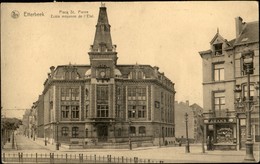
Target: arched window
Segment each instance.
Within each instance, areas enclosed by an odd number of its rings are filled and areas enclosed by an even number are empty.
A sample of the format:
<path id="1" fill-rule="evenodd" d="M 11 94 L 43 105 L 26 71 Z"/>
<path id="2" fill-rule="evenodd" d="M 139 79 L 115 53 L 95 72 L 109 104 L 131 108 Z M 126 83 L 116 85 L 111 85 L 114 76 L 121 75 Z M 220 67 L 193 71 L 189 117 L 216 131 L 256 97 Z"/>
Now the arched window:
<path id="1" fill-rule="evenodd" d="M 140 126 L 142 127 L 139 127 L 139 134 L 141 135 L 145 135 L 146 134 L 146 130 L 144 126 Z"/>

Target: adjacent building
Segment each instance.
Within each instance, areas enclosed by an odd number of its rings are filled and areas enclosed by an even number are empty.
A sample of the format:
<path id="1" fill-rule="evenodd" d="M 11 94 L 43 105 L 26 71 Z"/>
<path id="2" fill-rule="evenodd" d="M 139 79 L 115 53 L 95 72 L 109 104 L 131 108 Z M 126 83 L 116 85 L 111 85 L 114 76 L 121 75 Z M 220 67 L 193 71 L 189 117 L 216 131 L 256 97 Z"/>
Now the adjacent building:
<path id="1" fill-rule="evenodd" d="M 245 147 L 246 135 L 246 122 L 245 107 L 237 106 L 234 90 L 235 90 L 236 86 L 242 88 L 242 97 L 247 98 L 247 93 L 250 92 L 250 100 L 253 101 L 252 108 L 252 117 L 251 122 L 252 126 L 253 142 L 260 142 L 259 125 L 259 21 L 249 22 L 244 22 L 240 16 L 235 19 L 236 37 L 229 41 L 222 37 L 218 31 L 210 42 L 210 49 L 208 50 L 199 52 L 202 59 L 203 71 L 203 102 L 205 128 L 205 137 L 213 141 L 216 149 L 239 149 Z M 247 75 L 245 69 L 245 59 L 248 54 L 250 55 L 250 59 L 252 59 L 250 75 L 250 91 L 247 90 Z"/>
<path id="2" fill-rule="evenodd" d="M 178 141 L 184 143 L 186 142 L 186 137 L 187 139 L 186 132 L 186 118 L 185 114 L 187 113 L 188 114 L 187 118 L 187 122 L 188 136 L 190 142 L 194 142 L 197 143 L 202 141 L 202 137 L 201 124 L 202 126 L 200 119 L 201 119 L 200 115 L 203 113 L 203 109 L 197 104 L 195 103 L 191 105 L 189 105 L 189 101 L 188 100 L 185 102 L 179 102 L 175 101 L 175 136 L 177 140 Z"/>
<path id="3" fill-rule="evenodd" d="M 155 66 L 137 64 L 121 65 L 117 63 L 118 55 L 117 57 L 116 46 L 112 44 L 110 26 L 108 19 L 106 7 L 100 7 L 93 46 L 91 45 L 89 54 L 90 65 L 73 65 L 73 64 L 54 66 L 50 67 L 50 72 L 44 84 L 44 89 L 38 102 L 43 108 L 37 116 L 43 114 L 44 136 L 49 143 L 61 142 L 63 145 L 67 145 L 81 147 L 90 147 L 104 145 L 115 146 L 126 145 L 131 141 L 133 146 L 158 145 L 167 142 L 174 141 L 175 122 L 174 117 L 174 106 L 175 94 L 174 83 L 169 79 Z M 43 124 L 38 123 L 38 128 Z"/>

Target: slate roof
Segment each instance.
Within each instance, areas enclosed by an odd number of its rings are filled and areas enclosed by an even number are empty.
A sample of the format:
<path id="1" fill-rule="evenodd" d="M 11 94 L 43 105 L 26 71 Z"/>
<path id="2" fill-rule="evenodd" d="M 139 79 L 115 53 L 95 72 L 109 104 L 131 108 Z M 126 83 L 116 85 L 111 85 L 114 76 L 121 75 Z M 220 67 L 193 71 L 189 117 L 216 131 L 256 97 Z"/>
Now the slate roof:
<path id="1" fill-rule="evenodd" d="M 135 69 L 136 69 L 136 66 L 138 66 L 138 70 L 139 69 L 144 73 L 146 78 L 150 78 L 155 76 L 154 72 L 154 68 L 152 66 L 148 65 L 116 65 L 116 68 L 121 72 L 122 76 L 122 77 L 127 78 L 129 73 Z M 90 69 L 91 69 L 91 66 L 89 65 L 71 65 L 67 64 L 69 65 L 59 65 L 55 70 L 54 76 L 57 78 L 60 78 L 64 76 L 65 70 L 64 68 L 70 66 L 76 68 L 78 73 L 81 76 L 79 77 L 84 77 L 86 72 Z"/>
<path id="2" fill-rule="evenodd" d="M 242 30 L 242 31 L 236 40 L 234 44 L 235 45 L 247 44 L 248 43 L 259 42 L 259 21 L 254 21 L 256 22 L 250 22 L 245 24 L 245 26 Z"/>

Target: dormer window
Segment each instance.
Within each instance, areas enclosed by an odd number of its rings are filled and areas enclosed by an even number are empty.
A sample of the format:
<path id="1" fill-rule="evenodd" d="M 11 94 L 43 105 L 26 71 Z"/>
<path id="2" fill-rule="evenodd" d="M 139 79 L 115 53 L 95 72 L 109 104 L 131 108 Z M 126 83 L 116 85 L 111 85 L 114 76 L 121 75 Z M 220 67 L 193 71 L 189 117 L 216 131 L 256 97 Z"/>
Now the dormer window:
<path id="1" fill-rule="evenodd" d="M 215 52 L 215 56 L 219 56 L 222 55 L 222 43 L 219 43 L 214 45 Z"/>
<path id="2" fill-rule="evenodd" d="M 145 75 L 142 71 L 138 70 L 135 70 L 131 72 L 130 73 L 128 77 L 130 79 L 145 79 Z"/>

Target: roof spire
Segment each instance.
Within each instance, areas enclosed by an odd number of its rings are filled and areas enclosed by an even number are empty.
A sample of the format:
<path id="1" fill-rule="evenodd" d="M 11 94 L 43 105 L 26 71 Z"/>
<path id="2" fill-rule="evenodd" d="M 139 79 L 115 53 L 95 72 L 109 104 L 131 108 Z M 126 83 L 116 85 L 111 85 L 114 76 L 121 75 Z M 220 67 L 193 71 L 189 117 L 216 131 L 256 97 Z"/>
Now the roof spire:
<path id="1" fill-rule="evenodd" d="M 217 32 L 219 35 L 219 28 L 217 28 Z"/>
<path id="2" fill-rule="evenodd" d="M 96 27 L 96 31 L 93 46 L 90 47 L 92 47 L 92 51 L 112 51 L 113 49 L 111 36 L 110 31 L 110 27 L 111 27 L 108 21 L 108 18 L 106 8 L 104 3 L 102 2 L 101 1 L 101 6 L 99 12 L 98 21 Z"/>
<path id="3" fill-rule="evenodd" d="M 101 0 L 101 7 L 105 7 L 105 2 L 104 4 Z"/>

